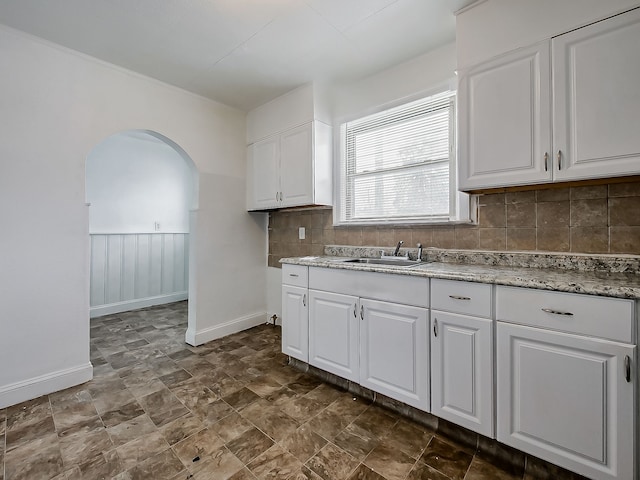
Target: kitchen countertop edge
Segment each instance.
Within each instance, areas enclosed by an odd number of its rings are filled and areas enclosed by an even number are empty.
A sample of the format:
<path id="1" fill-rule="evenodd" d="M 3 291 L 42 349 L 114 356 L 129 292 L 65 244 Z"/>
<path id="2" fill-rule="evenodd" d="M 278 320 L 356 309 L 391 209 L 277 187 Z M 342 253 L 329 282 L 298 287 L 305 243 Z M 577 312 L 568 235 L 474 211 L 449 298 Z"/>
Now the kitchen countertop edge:
<path id="1" fill-rule="evenodd" d="M 440 262 L 428 262 L 407 268 L 392 266 L 350 263 L 345 261 L 349 257 L 323 256 L 315 257 L 294 257 L 284 258 L 279 261 L 284 264 L 392 274 L 465 281 L 490 284 L 531 288 L 562 292 L 595 295 L 636 300 L 640 300 L 640 279 L 637 274 L 566 270 L 530 267 L 512 267 L 485 265 L 470 265 Z"/>

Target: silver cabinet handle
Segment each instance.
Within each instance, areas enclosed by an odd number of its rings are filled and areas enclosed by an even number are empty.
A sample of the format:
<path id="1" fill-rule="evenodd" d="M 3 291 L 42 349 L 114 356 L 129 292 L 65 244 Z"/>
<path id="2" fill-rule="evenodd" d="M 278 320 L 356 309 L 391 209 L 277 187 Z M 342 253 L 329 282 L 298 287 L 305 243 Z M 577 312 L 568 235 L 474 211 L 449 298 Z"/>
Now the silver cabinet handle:
<path id="1" fill-rule="evenodd" d="M 361 320 L 364 320 L 364 307 L 365 306 L 361 305 L 360 314 Z"/>
<path id="2" fill-rule="evenodd" d="M 628 383 L 632 382 L 631 381 L 631 360 L 629 355 L 627 355 L 626 354 L 624 363 L 625 373 L 625 378 Z"/>
<path id="3" fill-rule="evenodd" d="M 303 297 L 303 306 L 306 306 L 306 294 L 304 294 Z"/>
<path id="4" fill-rule="evenodd" d="M 561 163 L 562 153 L 561 155 L 561 150 L 558 150 L 557 156 L 558 166 L 558 170 L 561 170 L 562 166 Z"/>
<path id="5" fill-rule="evenodd" d="M 357 304 L 354 304 L 353 315 L 354 313 L 354 318 L 357 318 Z"/>
<path id="6" fill-rule="evenodd" d="M 289 276 L 292 277 L 299 277 L 299 275 L 297 274 L 290 273 Z"/>
<path id="7" fill-rule="evenodd" d="M 545 152 L 544 157 L 544 171 L 547 172 L 548 170 L 548 156 L 549 158 L 548 152 Z"/>
<path id="8" fill-rule="evenodd" d="M 544 312 L 557 315 L 569 316 L 573 316 L 573 313 L 569 312 L 560 311 L 548 308 L 542 308 L 541 310 Z"/>
<path id="9" fill-rule="evenodd" d="M 435 337 L 439 336 L 438 335 L 438 322 L 436 317 L 434 320 L 433 330 L 434 336 Z"/>
<path id="10" fill-rule="evenodd" d="M 449 299 L 450 298 L 458 300 L 463 300 L 467 301 L 471 300 L 471 297 L 461 296 L 453 295 L 449 295 Z"/>
<path id="11" fill-rule="evenodd" d="M 279 197 L 280 197 L 280 201 L 284 200 L 283 199 L 283 195 L 282 192 L 280 192 Z"/>

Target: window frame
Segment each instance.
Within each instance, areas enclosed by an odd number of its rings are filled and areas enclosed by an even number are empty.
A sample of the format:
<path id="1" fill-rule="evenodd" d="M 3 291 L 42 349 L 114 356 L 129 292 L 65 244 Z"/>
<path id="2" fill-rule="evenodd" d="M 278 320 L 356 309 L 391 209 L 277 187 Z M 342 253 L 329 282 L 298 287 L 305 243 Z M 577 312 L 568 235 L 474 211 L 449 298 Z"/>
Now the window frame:
<path id="1" fill-rule="evenodd" d="M 457 90 L 448 86 L 397 101 L 357 115 L 342 119 L 337 123 L 335 135 L 340 140 L 335 144 L 334 179 L 334 195 L 333 224 L 337 226 L 398 225 L 402 226 L 415 225 L 443 225 L 459 223 L 474 223 L 475 219 L 470 216 L 470 206 L 469 195 L 457 191 L 457 106 Z M 348 219 L 345 213 L 347 189 L 346 183 L 348 179 L 346 154 L 347 150 L 346 124 L 361 119 L 412 104 L 419 101 L 444 94 L 450 92 L 452 104 L 449 119 L 449 214 L 440 216 L 416 216 L 358 219 Z"/>

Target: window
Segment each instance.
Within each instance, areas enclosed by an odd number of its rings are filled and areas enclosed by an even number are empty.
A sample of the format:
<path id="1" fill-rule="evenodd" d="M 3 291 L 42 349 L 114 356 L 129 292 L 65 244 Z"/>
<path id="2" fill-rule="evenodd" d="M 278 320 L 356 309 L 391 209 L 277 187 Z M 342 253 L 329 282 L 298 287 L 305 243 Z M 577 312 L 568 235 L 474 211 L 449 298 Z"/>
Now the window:
<path id="1" fill-rule="evenodd" d="M 456 216 L 457 198 L 454 179 L 455 175 L 454 135 L 455 129 L 455 92 L 448 91 L 346 123 L 341 126 L 341 161 L 338 181 L 339 189 L 336 208 L 336 224 L 418 223 L 447 222 Z"/>

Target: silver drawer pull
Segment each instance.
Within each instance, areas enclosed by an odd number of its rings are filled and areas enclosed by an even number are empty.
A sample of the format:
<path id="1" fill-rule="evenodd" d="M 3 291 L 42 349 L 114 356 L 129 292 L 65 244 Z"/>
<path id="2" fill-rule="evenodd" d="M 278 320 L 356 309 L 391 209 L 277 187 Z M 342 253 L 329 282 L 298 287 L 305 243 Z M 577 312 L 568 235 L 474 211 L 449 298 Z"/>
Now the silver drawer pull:
<path id="1" fill-rule="evenodd" d="M 548 308 L 542 308 L 541 310 L 544 312 L 557 315 L 569 316 L 573 316 L 573 313 L 569 312 L 560 311 Z"/>
<path id="2" fill-rule="evenodd" d="M 467 301 L 472 299 L 469 297 L 453 295 L 449 295 L 449 298 L 459 300 L 465 300 Z"/>
<path id="3" fill-rule="evenodd" d="M 438 321 L 436 317 L 434 320 L 433 329 L 434 337 L 437 337 L 438 335 Z"/>
<path id="4" fill-rule="evenodd" d="M 626 354 L 624 363 L 625 369 L 625 378 L 628 383 L 632 382 L 631 381 L 631 360 L 629 355 L 627 355 Z"/>
<path id="5" fill-rule="evenodd" d="M 307 307 L 306 306 L 306 294 L 304 294 L 303 297 L 303 306 Z"/>
<path id="6" fill-rule="evenodd" d="M 299 276 L 298 274 L 294 274 L 290 273 L 289 276 L 292 277 L 299 277 Z"/>

